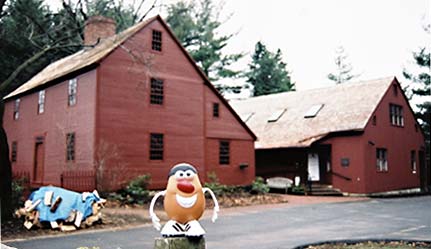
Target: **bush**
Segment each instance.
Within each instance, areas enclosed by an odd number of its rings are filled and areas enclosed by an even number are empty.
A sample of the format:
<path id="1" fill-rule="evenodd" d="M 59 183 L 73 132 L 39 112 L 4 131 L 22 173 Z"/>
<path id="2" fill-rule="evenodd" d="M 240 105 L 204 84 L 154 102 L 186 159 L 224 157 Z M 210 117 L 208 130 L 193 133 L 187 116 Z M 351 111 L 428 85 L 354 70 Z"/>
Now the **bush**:
<path id="1" fill-rule="evenodd" d="M 305 194 L 305 190 L 303 186 L 301 185 L 299 186 L 293 186 L 291 191 L 293 195 L 294 194 L 299 195 L 303 195 Z"/>
<path id="2" fill-rule="evenodd" d="M 125 188 L 115 193 L 109 194 L 109 198 L 118 201 L 123 205 L 130 204 L 139 204 L 141 205 L 150 200 L 148 186 L 151 180 L 151 176 L 146 174 L 147 175 L 141 175 L 131 180 Z"/>
<path id="3" fill-rule="evenodd" d="M 252 182 L 250 193 L 255 194 L 263 194 L 268 193 L 270 189 L 265 183 L 263 178 L 261 177 L 256 177 L 255 181 Z"/>
<path id="4" fill-rule="evenodd" d="M 204 186 L 211 189 L 214 193 L 215 195 L 220 196 L 234 193 L 240 191 L 241 191 L 240 187 L 234 186 L 230 186 L 224 185 L 219 183 L 219 180 L 215 172 L 209 172 L 208 174 L 209 182 L 205 183 Z"/>
<path id="5" fill-rule="evenodd" d="M 29 179 L 27 178 L 19 178 L 17 179 L 13 179 L 12 182 L 12 197 L 11 195 L 12 208 L 19 208 L 23 206 L 25 201 L 24 194 L 27 189 L 26 188 L 28 185 Z"/>

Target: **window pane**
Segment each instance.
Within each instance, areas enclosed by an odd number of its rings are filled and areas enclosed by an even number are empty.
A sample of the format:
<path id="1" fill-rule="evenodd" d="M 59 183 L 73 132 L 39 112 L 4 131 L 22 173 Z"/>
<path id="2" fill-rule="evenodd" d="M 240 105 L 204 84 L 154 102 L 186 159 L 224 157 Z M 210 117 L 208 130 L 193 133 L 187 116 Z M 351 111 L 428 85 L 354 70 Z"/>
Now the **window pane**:
<path id="1" fill-rule="evenodd" d="M 164 147 L 163 134 L 153 133 L 151 133 L 150 136 L 150 160 L 163 160 L 163 149 Z"/>
<path id="2" fill-rule="evenodd" d="M 230 145 L 228 141 L 220 141 L 219 144 L 219 164 L 229 164 L 230 162 Z"/>
<path id="3" fill-rule="evenodd" d="M 75 133 L 68 133 L 66 136 L 66 159 L 67 161 L 71 161 L 75 160 Z"/>
<path id="4" fill-rule="evenodd" d="M 157 104 L 161 105 L 163 104 L 164 96 L 164 85 L 162 80 L 158 79 L 151 78 L 151 84 L 150 103 L 153 104 Z"/>
<path id="5" fill-rule="evenodd" d="M 13 141 L 11 147 L 11 162 L 16 162 L 17 158 L 17 142 L 15 141 Z"/>
<path id="6" fill-rule="evenodd" d="M 39 92 L 38 105 L 38 114 L 40 114 L 44 112 L 45 96 L 45 90 L 43 90 Z"/>
<path id="7" fill-rule="evenodd" d="M 14 110 L 13 119 L 16 120 L 19 118 L 19 111 L 20 103 L 20 99 L 16 99 L 15 101 Z"/>
<path id="8" fill-rule="evenodd" d="M 213 103 L 213 117 L 219 117 L 219 103 Z"/>
<path id="9" fill-rule="evenodd" d="M 162 35 L 161 31 L 153 30 L 152 35 L 152 49 L 156 51 L 162 51 Z"/>
<path id="10" fill-rule="evenodd" d="M 76 103 L 77 84 L 77 79 L 75 78 L 70 80 L 69 79 L 68 90 L 68 105 L 71 106 L 75 105 Z"/>

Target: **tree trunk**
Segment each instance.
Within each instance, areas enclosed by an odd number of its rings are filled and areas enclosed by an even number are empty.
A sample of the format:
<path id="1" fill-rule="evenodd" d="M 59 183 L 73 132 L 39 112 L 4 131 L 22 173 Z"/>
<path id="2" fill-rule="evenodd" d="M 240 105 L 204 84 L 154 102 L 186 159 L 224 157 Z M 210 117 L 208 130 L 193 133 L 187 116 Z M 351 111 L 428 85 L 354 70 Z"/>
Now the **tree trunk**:
<path id="1" fill-rule="evenodd" d="M 0 199 L 1 211 L 1 215 L 2 221 L 11 217 L 12 212 L 11 201 L 11 197 L 12 191 L 11 187 L 12 179 L 12 171 L 11 164 L 9 158 L 9 150 L 6 132 L 3 127 L 3 119 L 4 107 L 3 96 L 0 95 L 0 178 L 0 193 L 1 201 Z"/>

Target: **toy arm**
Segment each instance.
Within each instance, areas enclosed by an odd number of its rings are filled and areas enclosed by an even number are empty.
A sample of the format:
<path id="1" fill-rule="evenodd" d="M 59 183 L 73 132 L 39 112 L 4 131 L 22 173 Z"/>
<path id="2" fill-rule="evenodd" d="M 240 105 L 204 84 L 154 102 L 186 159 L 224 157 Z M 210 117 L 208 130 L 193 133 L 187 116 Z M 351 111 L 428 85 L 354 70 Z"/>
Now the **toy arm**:
<path id="1" fill-rule="evenodd" d="M 212 198 L 214 203 L 214 207 L 212 219 L 212 222 L 216 222 L 214 221 L 218 218 L 219 206 L 218 202 L 212 190 L 208 188 L 203 188 L 204 195 L 207 190 L 210 194 Z"/>
<path id="2" fill-rule="evenodd" d="M 160 220 L 154 212 L 154 206 L 157 200 L 160 196 L 164 196 L 166 193 L 166 191 L 162 191 L 160 192 L 159 192 L 152 198 L 149 209 L 149 214 L 150 216 L 154 227 L 159 231 L 161 227 Z"/>

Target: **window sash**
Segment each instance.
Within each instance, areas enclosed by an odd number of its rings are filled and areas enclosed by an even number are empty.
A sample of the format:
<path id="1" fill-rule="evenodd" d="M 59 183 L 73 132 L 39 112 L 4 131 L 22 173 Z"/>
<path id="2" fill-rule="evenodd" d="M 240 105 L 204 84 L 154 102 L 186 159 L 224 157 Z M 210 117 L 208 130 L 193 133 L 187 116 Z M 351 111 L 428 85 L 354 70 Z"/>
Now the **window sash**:
<path id="1" fill-rule="evenodd" d="M 14 107 L 13 119 L 16 120 L 19 118 L 19 110 L 20 104 L 20 100 L 19 98 L 15 100 Z"/>
<path id="2" fill-rule="evenodd" d="M 69 161 L 74 161 L 75 159 L 75 133 L 68 133 L 66 136 L 66 160 Z"/>
<path id="3" fill-rule="evenodd" d="M 11 162 L 16 162 L 17 160 L 17 142 L 15 141 L 13 141 L 11 145 Z"/>
<path id="4" fill-rule="evenodd" d="M 157 30 L 153 30 L 152 35 L 152 50 L 158 51 L 162 51 L 162 32 Z"/>
<path id="5" fill-rule="evenodd" d="M 40 114 L 44 112 L 45 100 L 45 90 L 41 90 L 40 92 L 39 90 L 38 105 L 38 114 Z"/>
<path id="6" fill-rule="evenodd" d="M 151 133 L 150 136 L 150 160 L 163 160 L 164 148 L 164 135 L 159 133 Z"/>
<path id="7" fill-rule="evenodd" d="M 403 110 L 402 106 L 397 105 L 393 104 L 390 104 L 389 110 L 390 109 L 389 114 L 390 112 L 390 121 L 392 125 L 399 126 L 404 126 Z"/>
<path id="8" fill-rule="evenodd" d="M 157 104 L 162 105 L 164 100 L 164 84 L 163 80 L 152 78 L 151 79 L 151 83 L 150 102 L 152 104 Z"/>
<path id="9" fill-rule="evenodd" d="M 76 103 L 77 85 L 77 79 L 75 78 L 70 80 L 69 79 L 68 90 L 68 105 L 71 106 L 75 105 Z"/>
<path id="10" fill-rule="evenodd" d="M 376 148 L 376 163 L 377 171 L 381 172 L 385 172 L 388 171 L 387 151 L 388 150 L 384 149 L 378 148 L 377 150 Z"/>
<path id="11" fill-rule="evenodd" d="M 219 144 L 219 164 L 230 164 L 230 145 L 229 141 L 220 141 Z"/>
<path id="12" fill-rule="evenodd" d="M 416 156 L 416 151 L 414 150 L 412 150 L 410 154 L 410 159 L 411 169 L 412 173 L 416 173 L 417 169 Z"/>
<path id="13" fill-rule="evenodd" d="M 219 103 L 213 103 L 213 117 L 219 117 Z"/>

